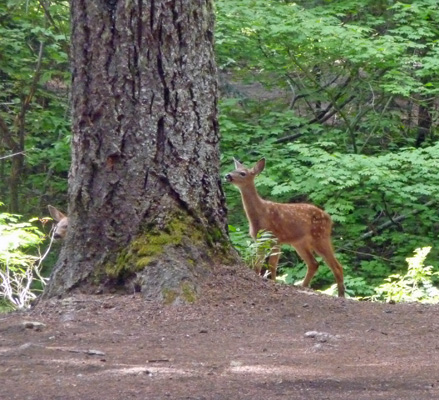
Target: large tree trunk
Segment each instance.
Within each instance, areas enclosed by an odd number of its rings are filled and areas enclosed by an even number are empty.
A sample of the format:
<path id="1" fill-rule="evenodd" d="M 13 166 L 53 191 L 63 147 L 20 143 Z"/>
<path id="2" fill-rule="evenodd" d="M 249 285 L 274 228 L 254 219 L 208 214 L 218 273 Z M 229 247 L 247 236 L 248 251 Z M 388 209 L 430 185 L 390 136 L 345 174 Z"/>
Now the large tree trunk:
<path id="1" fill-rule="evenodd" d="M 73 152 L 69 183 L 69 232 L 46 292 L 49 296 L 62 294 L 76 287 L 86 290 L 96 290 L 96 284 L 105 287 L 120 287 L 144 292 L 146 296 L 171 302 L 181 300 L 192 301 L 197 294 L 197 277 L 208 269 L 212 262 L 225 260 L 233 254 L 229 245 L 226 227 L 225 202 L 219 175 L 219 134 L 217 122 L 217 85 L 213 49 L 213 6 L 211 0 L 72 1 L 73 119 Z"/>

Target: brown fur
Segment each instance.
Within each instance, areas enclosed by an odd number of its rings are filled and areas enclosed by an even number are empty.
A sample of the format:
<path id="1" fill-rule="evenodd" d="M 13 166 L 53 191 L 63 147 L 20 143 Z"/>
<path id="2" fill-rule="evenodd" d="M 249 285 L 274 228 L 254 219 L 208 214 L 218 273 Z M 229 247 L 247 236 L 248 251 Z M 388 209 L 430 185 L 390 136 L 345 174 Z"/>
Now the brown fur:
<path id="1" fill-rule="evenodd" d="M 49 212 L 52 217 L 57 224 L 55 226 L 53 235 L 55 239 L 64 239 L 67 233 L 68 225 L 68 217 L 54 207 L 50 205 L 48 205 Z"/>
<path id="2" fill-rule="evenodd" d="M 302 285 L 307 287 L 318 269 L 318 263 L 314 256 L 314 252 L 321 256 L 333 272 L 337 283 L 339 296 L 344 298 L 344 291 L 343 270 L 341 265 L 335 257 L 331 241 L 332 220 L 328 214 L 314 205 L 302 203 L 298 204 L 286 204 L 273 202 L 262 199 L 257 192 L 254 182 L 255 177 L 265 168 L 265 159 L 260 159 L 251 170 L 235 160 L 236 170 L 226 175 L 227 180 L 238 187 L 241 193 L 244 209 L 250 225 L 250 234 L 254 240 L 260 230 L 270 231 L 277 239 L 277 244 L 273 249 L 269 261 L 272 280 L 276 278 L 276 271 L 280 253 L 279 244 L 289 244 L 294 247 L 299 255 L 307 265 L 307 273 Z M 261 269 L 260 265 L 255 269 L 259 274 Z"/>

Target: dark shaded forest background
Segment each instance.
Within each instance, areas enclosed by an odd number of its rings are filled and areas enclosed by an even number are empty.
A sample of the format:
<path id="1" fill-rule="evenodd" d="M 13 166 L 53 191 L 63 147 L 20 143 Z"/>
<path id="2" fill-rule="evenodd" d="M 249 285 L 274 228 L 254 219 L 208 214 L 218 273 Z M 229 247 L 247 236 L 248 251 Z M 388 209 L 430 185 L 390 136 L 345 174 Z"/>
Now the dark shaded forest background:
<path id="1" fill-rule="evenodd" d="M 222 168 L 225 173 L 233 168 L 232 156 L 250 165 L 262 156 L 267 158 L 267 169 L 256 181 L 263 197 L 282 202 L 312 202 L 332 215 L 334 222 L 334 245 L 339 259 L 345 267 L 347 293 L 361 297 L 372 296 L 389 275 L 403 273 L 408 269 L 406 259 L 418 248 L 433 246 L 425 262 L 435 267 L 428 272 L 433 278 L 438 266 L 439 215 L 438 211 L 439 181 L 438 107 L 439 103 L 439 5 L 436 0 L 397 1 L 361 0 L 321 1 L 217 0 L 216 52 L 219 77 Z M 48 216 L 47 204 L 67 210 L 67 180 L 70 163 L 70 139 L 69 2 L 7 0 L 0 5 L 0 198 L 3 224 L 7 214 L 19 214 L 27 218 Z M 248 247 L 247 225 L 237 190 L 225 185 L 233 244 L 245 255 Z M 280 273 L 288 284 L 302 279 L 306 268 L 291 249 L 284 248 Z M 333 280 L 328 268 L 322 268 L 313 283 L 315 288 L 328 288 Z M 55 260 L 55 254 L 46 261 L 48 271 Z"/>

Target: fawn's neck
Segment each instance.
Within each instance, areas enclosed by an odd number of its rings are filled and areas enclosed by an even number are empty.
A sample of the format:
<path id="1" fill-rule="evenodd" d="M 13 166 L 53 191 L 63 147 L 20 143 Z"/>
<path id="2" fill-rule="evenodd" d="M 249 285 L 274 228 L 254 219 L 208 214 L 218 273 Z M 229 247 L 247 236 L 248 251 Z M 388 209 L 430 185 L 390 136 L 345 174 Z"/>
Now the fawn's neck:
<path id="1" fill-rule="evenodd" d="M 254 185 L 251 185 L 241 188 L 240 189 L 244 209 L 248 218 L 250 222 L 256 221 L 264 210 L 264 206 L 263 205 L 264 201 L 259 195 Z"/>

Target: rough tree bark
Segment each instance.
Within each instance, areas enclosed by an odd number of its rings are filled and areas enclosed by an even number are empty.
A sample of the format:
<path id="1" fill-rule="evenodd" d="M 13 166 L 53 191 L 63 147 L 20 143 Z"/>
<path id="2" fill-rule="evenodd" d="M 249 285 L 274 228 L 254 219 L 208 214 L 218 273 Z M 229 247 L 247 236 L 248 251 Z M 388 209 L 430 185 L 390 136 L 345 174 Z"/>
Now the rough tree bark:
<path id="1" fill-rule="evenodd" d="M 69 231 L 59 259 L 45 292 L 46 296 L 61 295 L 78 286 L 82 290 L 96 290 L 96 286 L 142 291 L 148 298 L 161 299 L 167 302 L 192 301 L 197 295 L 197 280 L 211 265 L 235 257 L 228 240 L 224 197 L 219 174 L 219 134 L 217 122 L 217 85 L 213 49 L 214 12 L 211 0 L 158 0 L 150 1 L 108 0 L 84 1 L 72 1 L 73 123 L 73 150 L 69 184 Z"/>

